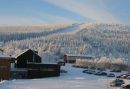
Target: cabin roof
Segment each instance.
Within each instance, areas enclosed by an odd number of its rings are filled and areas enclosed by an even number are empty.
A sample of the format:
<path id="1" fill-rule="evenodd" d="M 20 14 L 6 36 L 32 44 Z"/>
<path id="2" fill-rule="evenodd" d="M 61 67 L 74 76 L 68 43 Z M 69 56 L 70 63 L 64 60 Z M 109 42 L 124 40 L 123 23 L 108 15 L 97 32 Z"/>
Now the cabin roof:
<path id="1" fill-rule="evenodd" d="M 49 62 L 45 63 L 39 63 L 29 62 L 26 64 L 45 64 L 43 65 L 50 64 L 58 64 L 56 63 L 47 63 Z"/>
<path id="2" fill-rule="evenodd" d="M 4 55 L 2 51 L 0 49 L 0 60 L 5 60 L 5 59 L 10 61 L 8 62 L 15 62 L 15 58 L 8 56 Z"/>
<path id="3" fill-rule="evenodd" d="M 76 57 L 84 57 L 88 58 L 86 57 L 91 58 L 95 58 L 95 56 L 89 55 L 80 55 L 70 54 L 66 54 L 67 56 Z"/>
<path id="4" fill-rule="evenodd" d="M 17 58 L 25 53 L 29 51 L 33 52 L 34 54 L 40 57 L 36 52 L 36 51 L 29 49 L 25 51 L 18 55 Z"/>

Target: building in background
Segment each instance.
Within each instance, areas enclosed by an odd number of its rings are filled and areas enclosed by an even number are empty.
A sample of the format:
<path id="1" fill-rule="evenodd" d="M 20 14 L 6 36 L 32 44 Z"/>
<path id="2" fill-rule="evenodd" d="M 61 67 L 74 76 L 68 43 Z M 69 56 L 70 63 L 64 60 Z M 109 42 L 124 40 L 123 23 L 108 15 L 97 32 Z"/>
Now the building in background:
<path id="1" fill-rule="evenodd" d="M 94 57 L 87 55 L 75 55 L 68 54 L 64 55 L 64 61 L 66 61 L 68 63 L 75 63 L 76 61 L 76 59 L 94 59 Z"/>

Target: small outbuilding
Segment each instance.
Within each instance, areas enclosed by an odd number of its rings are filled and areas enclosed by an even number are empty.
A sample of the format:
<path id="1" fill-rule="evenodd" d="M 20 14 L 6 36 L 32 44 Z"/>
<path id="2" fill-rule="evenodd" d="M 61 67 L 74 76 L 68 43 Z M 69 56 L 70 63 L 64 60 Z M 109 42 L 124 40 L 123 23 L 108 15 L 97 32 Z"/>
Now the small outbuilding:
<path id="1" fill-rule="evenodd" d="M 94 59 L 95 57 L 88 55 L 75 55 L 71 54 L 68 54 L 64 55 L 64 61 L 68 63 L 75 63 L 76 61 L 76 59 Z"/>

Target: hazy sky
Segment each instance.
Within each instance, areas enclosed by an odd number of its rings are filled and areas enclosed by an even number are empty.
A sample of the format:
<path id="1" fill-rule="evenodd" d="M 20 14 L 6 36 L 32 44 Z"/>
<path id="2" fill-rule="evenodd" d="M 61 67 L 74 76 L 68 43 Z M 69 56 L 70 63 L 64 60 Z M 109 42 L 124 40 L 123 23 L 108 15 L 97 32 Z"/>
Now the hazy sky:
<path id="1" fill-rule="evenodd" d="M 77 22 L 108 22 L 121 23 L 130 24 L 130 0 L 0 0 L 0 25 L 29 25 L 33 24 L 52 23 L 58 23 Z"/>

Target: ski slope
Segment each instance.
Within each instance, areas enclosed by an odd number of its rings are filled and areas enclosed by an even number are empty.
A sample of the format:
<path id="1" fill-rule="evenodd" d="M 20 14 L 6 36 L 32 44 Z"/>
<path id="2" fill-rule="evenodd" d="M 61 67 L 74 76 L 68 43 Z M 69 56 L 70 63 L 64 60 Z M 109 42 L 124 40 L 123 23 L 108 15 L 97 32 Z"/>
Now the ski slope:
<path id="1" fill-rule="evenodd" d="M 80 29 L 82 24 L 73 24 L 73 25 L 60 31 L 58 32 L 61 33 L 71 33 L 76 31 Z"/>
<path id="2" fill-rule="evenodd" d="M 109 79 L 106 77 L 91 75 L 82 73 L 82 70 L 84 69 L 74 68 L 70 66 L 72 65 L 68 64 L 64 67 L 61 68 L 64 69 L 68 71 L 68 73 L 61 74 L 61 76 L 59 77 L 48 78 L 38 79 L 25 79 L 21 80 L 17 79 L 19 80 L 5 81 L 4 83 L 0 84 L 0 89 L 107 89 L 107 86 L 110 89 L 116 89 L 118 88 L 113 88 L 109 86 L 109 83 L 112 79 L 113 81 L 113 78 L 109 78 Z"/>

